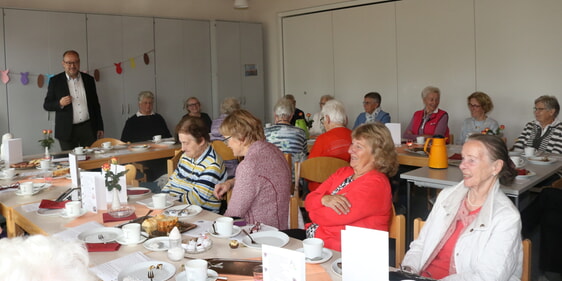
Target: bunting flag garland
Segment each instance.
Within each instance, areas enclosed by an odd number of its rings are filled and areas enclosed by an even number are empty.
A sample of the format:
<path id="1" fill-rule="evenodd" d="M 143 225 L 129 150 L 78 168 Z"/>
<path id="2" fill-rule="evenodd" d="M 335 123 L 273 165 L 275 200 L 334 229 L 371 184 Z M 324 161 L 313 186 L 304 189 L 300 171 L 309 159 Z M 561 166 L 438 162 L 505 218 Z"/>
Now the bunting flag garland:
<path id="1" fill-rule="evenodd" d="M 96 82 L 99 82 L 100 78 L 100 73 L 98 69 L 95 69 L 94 72 L 94 78 Z"/>
<path id="2" fill-rule="evenodd" d="M 22 84 L 25 85 L 27 85 L 29 82 L 29 77 L 28 79 L 29 72 L 21 72 L 21 79 L 20 79 Z"/>
<path id="3" fill-rule="evenodd" d="M 136 68 L 136 64 L 134 58 L 131 58 L 129 59 L 130 63 L 132 69 Z"/>
<path id="4" fill-rule="evenodd" d="M 121 63 L 114 63 L 114 64 L 116 67 L 116 72 L 117 74 L 121 74 L 122 72 L 122 70 Z"/>
<path id="5" fill-rule="evenodd" d="M 41 74 L 38 75 L 37 84 L 39 88 L 42 88 L 44 84 L 44 76 Z"/>
<path id="6" fill-rule="evenodd" d="M 9 69 L 5 70 L 0 70 L 1 76 L 1 81 L 5 84 L 7 84 L 8 83 L 10 79 L 8 75 L 9 71 Z"/>
<path id="7" fill-rule="evenodd" d="M 148 65 L 150 61 L 149 57 L 147 53 L 146 54 L 145 52 L 143 57 L 145 65 Z"/>

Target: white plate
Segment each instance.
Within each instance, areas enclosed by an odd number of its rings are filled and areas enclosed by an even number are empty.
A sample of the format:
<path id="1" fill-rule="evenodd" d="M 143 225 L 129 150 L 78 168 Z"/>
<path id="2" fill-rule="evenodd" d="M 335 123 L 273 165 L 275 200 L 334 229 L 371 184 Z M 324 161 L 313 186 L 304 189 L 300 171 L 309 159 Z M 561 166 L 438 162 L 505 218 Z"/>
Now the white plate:
<path id="1" fill-rule="evenodd" d="M 289 236 L 283 232 L 277 231 L 265 231 L 263 232 L 259 232 L 251 234 L 252 237 L 257 244 L 252 244 L 248 236 L 244 236 L 241 242 L 248 247 L 255 248 L 261 248 L 261 245 L 264 244 L 278 247 L 282 247 L 289 242 Z"/>
<path id="2" fill-rule="evenodd" d="M 148 261 L 146 262 L 138 263 L 125 268 L 119 273 L 118 278 L 119 281 L 123 281 L 125 277 L 130 277 L 135 278 L 139 280 L 147 280 L 147 274 L 150 266 L 156 266 L 160 264 L 162 265 L 161 269 L 153 269 L 154 275 L 153 281 L 164 281 L 169 279 L 174 275 L 176 271 L 175 266 L 169 263 L 161 261 Z"/>
<path id="3" fill-rule="evenodd" d="M 151 190 L 149 188 L 141 187 L 127 187 L 127 190 L 138 190 L 147 191 L 146 193 L 138 194 L 134 194 L 128 195 L 128 197 L 133 198 L 137 198 L 142 197 L 146 195 L 151 194 Z"/>
<path id="4" fill-rule="evenodd" d="M 59 216 L 64 209 L 53 209 L 39 208 L 36 212 L 38 215 L 43 216 Z"/>
<path id="5" fill-rule="evenodd" d="M 341 258 L 337 258 L 331 265 L 331 268 L 334 273 L 341 277 L 342 273 L 342 269 L 337 265 L 338 263 L 342 262 L 342 260 Z"/>
<path id="6" fill-rule="evenodd" d="M 209 269 L 207 271 L 207 276 L 208 276 L 206 281 L 215 281 L 218 276 L 218 274 L 216 271 Z M 186 272 L 185 271 L 181 271 L 183 272 L 178 273 L 175 278 L 176 281 L 183 281 L 187 280 Z"/>
<path id="7" fill-rule="evenodd" d="M 510 151 L 508 152 L 509 156 L 521 156 L 523 151 Z"/>
<path id="8" fill-rule="evenodd" d="M 526 175 L 518 175 L 517 174 L 516 179 L 524 179 L 532 177 L 536 175 L 536 173 L 530 170 L 528 170 L 528 174 Z"/>
<path id="9" fill-rule="evenodd" d="M 116 240 L 116 242 L 122 245 L 136 245 L 144 242 L 148 239 L 148 235 L 146 232 L 142 232 L 139 240 L 135 242 L 129 242 L 125 241 L 123 236 L 119 236 Z"/>
<path id="10" fill-rule="evenodd" d="M 172 207 L 169 208 L 162 213 L 169 216 L 185 217 L 189 217 L 194 216 L 198 214 L 202 211 L 201 207 L 197 205 L 191 205 L 184 211 L 179 215 L 176 213 L 183 209 L 188 205 L 186 204 L 182 204 L 184 205 L 179 205 Z"/>
<path id="11" fill-rule="evenodd" d="M 148 150 L 150 147 L 150 145 L 149 145 L 143 144 L 145 145 L 133 145 L 128 148 L 134 151 L 139 151 Z"/>
<path id="12" fill-rule="evenodd" d="M 549 165 L 554 163 L 557 162 L 557 159 L 550 157 L 531 157 L 526 159 L 532 164 L 539 165 Z M 547 159 L 545 162 L 545 158 Z"/>
<path id="13" fill-rule="evenodd" d="M 143 243 L 143 245 L 147 250 L 154 251 L 167 251 L 169 247 L 169 238 L 167 237 L 158 237 L 150 239 Z"/>
<path id="14" fill-rule="evenodd" d="M 305 257 L 306 264 L 307 263 L 314 264 L 323 263 L 330 259 L 331 258 L 333 254 L 331 250 L 323 247 L 321 259 L 317 260 L 311 260 Z M 303 248 L 300 248 L 295 251 L 301 252 L 305 252 Z"/>
<path id="15" fill-rule="evenodd" d="M 87 213 L 87 210 L 83 208 L 82 207 L 79 214 L 71 216 L 67 215 L 67 213 L 65 209 L 62 209 L 62 210 L 59 215 L 64 218 L 76 218 L 82 216 Z"/>
<path id="16" fill-rule="evenodd" d="M 234 225 L 232 230 L 232 234 L 231 235 L 227 235 L 213 234 L 213 230 L 212 228 L 208 230 L 208 233 L 212 236 L 218 238 L 228 238 L 236 236 L 241 233 L 241 228 L 238 226 Z M 254 237 L 253 235 L 252 233 L 252 237 Z"/>
<path id="17" fill-rule="evenodd" d="M 164 141 L 160 142 L 157 144 L 162 145 L 171 146 L 175 144 L 175 142 L 173 141 Z"/>
<path id="18" fill-rule="evenodd" d="M 124 149 L 128 147 L 128 145 L 124 144 L 120 144 L 113 146 L 113 149 L 117 149 L 116 150 L 120 149 Z"/>
<path id="19" fill-rule="evenodd" d="M 118 228 L 108 227 L 95 228 L 97 229 L 88 230 L 83 232 L 78 235 L 78 239 L 87 243 L 97 243 L 112 242 L 114 241 L 123 234 L 121 229 Z M 104 237 L 102 241 L 98 237 L 101 233 Z"/>

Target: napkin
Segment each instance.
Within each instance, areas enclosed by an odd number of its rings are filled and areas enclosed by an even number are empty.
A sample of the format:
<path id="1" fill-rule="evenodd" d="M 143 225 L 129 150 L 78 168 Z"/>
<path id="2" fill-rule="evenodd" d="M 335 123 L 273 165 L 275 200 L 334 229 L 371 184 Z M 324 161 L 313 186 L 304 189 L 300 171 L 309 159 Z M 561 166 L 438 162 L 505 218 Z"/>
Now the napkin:
<path id="1" fill-rule="evenodd" d="M 129 190 L 128 188 L 127 193 L 127 195 L 138 195 L 145 194 L 149 192 L 149 190 Z"/>
<path id="2" fill-rule="evenodd" d="M 51 200 L 43 199 L 40 204 L 39 207 L 41 209 L 61 209 L 65 208 L 65 204 L 70 201 L 67 201 L 59 202 Z"/>
<path id="3" fill-rule="evenodd" d="M 86 243 L 86 245 L 88 252 L 103 252 L 116 251 L 120 249 L 121 244 L 115 242 L 113 243 Z"/>
<path id="4" fill-rule="evenodd" d="M 105 223 L 110 222 L 123 221 L 128 220 L 132 220 L 137 218 L 136 214 L 134 213 L 129 216 L 120 218 L 116 218 L 112 216 L 108 213 L 103 213 L 103 222 Z"/>
<path id="5" fill-rule="evenodd" d="M 462 155 L 458 153 L 457 153 L 453 154 L 453 155 L 449 157 L 449 159 L 454 160 L 462 160 Z"/>

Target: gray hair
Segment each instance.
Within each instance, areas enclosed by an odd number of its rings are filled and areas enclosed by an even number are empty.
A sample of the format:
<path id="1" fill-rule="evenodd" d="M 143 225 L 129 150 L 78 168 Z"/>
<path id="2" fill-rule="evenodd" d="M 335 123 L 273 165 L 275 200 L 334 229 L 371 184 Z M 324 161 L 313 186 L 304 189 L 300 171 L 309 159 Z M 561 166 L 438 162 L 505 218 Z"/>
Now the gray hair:
<path id="1" fill-rule="evenodd" d="M 429 93 L 435 93 L 439 95 L 440 97 L 440 89 L 436 87 L 432 86 L 428 86 L 424 88 L 421 93 L 422 99 L 425 99 Z"/>
<path id="2" fill-rule="evenodd" d="M 292 102 L 289 99 L 285 98 L 280 98 L 274 107 L 274 112 L 275 116 L 276 116 L 283 119 L 290 119 L 295 109 Z"/>
<path id="3" fill-rule="evenodd" d="M 547 109 L 553 109 L 555 110 L 554 117 L 555 119 L 558 115 L 560 110 L 560 106 L 555 96 L 544 95 L 539 97 L 534 101 L 535 104 L 539 102 L 541 102 L 544 104 Z"/>
<path id="4" fill-rule="evenodd" d="M 146 98 L 154 100 L 154 94 L 150 91 L 143 91 L 138 94 L 138 101 L 139 103 L 144 99 Z"/>
<path id="5" fill-rule="evenodd" d="M 221 106 L 221 112 L 228 115 L 229 114 L 236 110 L 240 109 L 240 104 L 238 99 L 234 98 L 230 97 L 232 98 L 225 98 L 222 103 Z"/>
<path id="6" fill-rule="evenodd" d="M 345 124 L 345 123 L 347 119 L 345 108 L 342 102 L 341 102 L 337 100 L 334 99 L 327 101 L 321 111 L 321 113 L 322 117 L 326 115 L 330 117 L 330 121 L 334 123 Z"/>
<path id="7" fill-rule="evenodd" d="M 322 97 L 321 95 L 320 101 L 324 100 L 327 101 L 334 99 L 334 97 L 330 95 L 323 95 Z"/>

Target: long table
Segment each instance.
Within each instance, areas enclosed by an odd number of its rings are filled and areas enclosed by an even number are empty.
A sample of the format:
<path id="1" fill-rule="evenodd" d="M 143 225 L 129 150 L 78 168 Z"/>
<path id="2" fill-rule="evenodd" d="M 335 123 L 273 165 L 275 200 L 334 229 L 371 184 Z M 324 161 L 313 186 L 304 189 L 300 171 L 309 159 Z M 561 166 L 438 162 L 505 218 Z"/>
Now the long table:
<path id="1" fill-rule="evenodd" d="M 7 211 L 7 219 L 13 224 L 30 234 L 38 234 L 51 235 L 66 230 L 69 224 L 78 223 L 80 219 L 84 220 L 84 217 L 93 216 L 90 212 L 83 217 L 75 220 L 56 216 L 42 216 L 33 211 L 27 212 L 27 204 L 40 202 L 43 199 L 54 199 L 68 188 L 69 183 L 64 184 L 62 181 L 33 196 L 16 196 L 13 191 L 7 191 L 0 193 L 0 207 L 3 213 Z M 229 239 L 223 239 L 212 237 L 213 243 L 212 248 L 206 252 L 199 254 L 189 256 L 196 258 L 222 258 L 245 259 L 260 259 L 262 250 L 245 247 L 240 247 L 237 249 L 231 249 L 228 245 Z M 173 264 L 178 268 L 187 260 L 172 263 L 168 260 L 166 252 L 153 252 L 146 249 L 141 244 L 137 245 L 122 246 L 118 251 L 112 252 L 94 252 L 89 254 L 91 266 L 97 265 L 140 251 L 152 259 L 169 262 Z M 317 272 L 326 272 L 331 280 L 341 280 L 341 277 L 331 271 L 331 265 L 335 260 L 341 257 L 341 253 L 333 250 L 333 255 L 330 260 L 318 265 L 307 265 L 307 270 L 311 269 Z M 196 216 L 184 219 L 181 221 L 192 222 L 200 220 L 214 221 L 219 215 L 207 211 L 203 211 Z M 291 238 L 289 242 L 284 248 L 291 249 L 297 249 L 302 247 L 302 241 Z M 252 280 L 253 277 L 237 276 L 234 278 L 229 278 L 229 280 Z M 142 216 L 147 208 L 137 208 L 136 212 L 137 216 Z M 136 199 L 139 200 L 151 198 L 147 195 Z M 103 224 L 109 226 L 117 223 Z M 131 200 L 130 204 L 137 201 Z M 13 225 L 7 228 L 13 228 Z"/>

